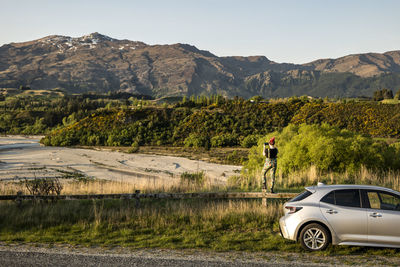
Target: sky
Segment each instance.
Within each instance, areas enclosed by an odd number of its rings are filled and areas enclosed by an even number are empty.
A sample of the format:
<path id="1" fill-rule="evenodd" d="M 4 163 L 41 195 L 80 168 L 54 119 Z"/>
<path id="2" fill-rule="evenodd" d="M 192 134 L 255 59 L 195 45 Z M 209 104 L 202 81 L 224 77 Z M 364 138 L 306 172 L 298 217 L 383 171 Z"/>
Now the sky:
<path id="1" fill-rule="evenodd" d="M 160 44 L 188 43 L 202 50 L 207 50 L 218 56 L 240 56 L 263 55 L 276 62 L 297 63 L 305 63 L 321 58 L 336 58 L 350 54 L 373 52 L 380 53 L 400 49 L 400 1 L 396 0 L 242 0 L 111 0 L 0 0 L 1 11 L 0 45 L 37 39 L 53 34 L 77 37 L 96 32 L 118 39 L 128 39 L 134 41 L 141 41 L 151 45 Z"/>

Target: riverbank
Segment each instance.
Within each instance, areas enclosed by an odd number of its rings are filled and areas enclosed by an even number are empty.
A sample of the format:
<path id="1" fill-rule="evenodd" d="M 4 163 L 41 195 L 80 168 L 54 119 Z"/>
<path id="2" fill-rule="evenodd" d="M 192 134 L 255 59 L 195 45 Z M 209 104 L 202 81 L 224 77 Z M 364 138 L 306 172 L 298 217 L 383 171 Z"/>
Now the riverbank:
<path id="1" fill-rule="evenodd" d="M 167 188 L 178 185 L 181 181 L 180 176 L 184 173 L 195 173 L 202 172 L 210 186 L 223 186 L 229 177 L 240 174 L 241 166 L 219 164 L 173 156 L 154 155 L 138 153 L 131 154 L 105 149 L 98 150 L 83 148 L 51 147 L 42 146 L 38 143 L 40 138 L 36 137 L 9 136 L 0 138 L 0 181 L 16 181 L 41 177 L 60 177 L 67 173 L 104 181 L 110 181 L 115 183 L 130 184 L 134 185 L 136 189 L 155 188 Z"/>

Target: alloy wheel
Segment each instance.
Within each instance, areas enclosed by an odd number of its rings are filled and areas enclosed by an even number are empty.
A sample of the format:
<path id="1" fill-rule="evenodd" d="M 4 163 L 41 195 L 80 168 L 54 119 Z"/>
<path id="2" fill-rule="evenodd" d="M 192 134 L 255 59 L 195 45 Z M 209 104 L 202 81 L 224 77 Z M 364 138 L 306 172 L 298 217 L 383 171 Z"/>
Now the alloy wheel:
<path id="1" fill-rule="evenodd" d="M 326 237 L 323 232 L 319 229 L 315 228 L 309 228 L 305 233 L 303 239 L 306 246 L 313 250 L 318 250 L 322 248 L 326 241 Z"/>
<path id="2" fill-rule="evenodd" d="M 321 225 L 316 223 L 315 223 L 307 225 L 303 228 L 300 234 L 300 242 L 303 248 L 310 251 L 317 251 L 325 249 L 329 244 L 330 242 L 330 235 L 327 229 Z"/>

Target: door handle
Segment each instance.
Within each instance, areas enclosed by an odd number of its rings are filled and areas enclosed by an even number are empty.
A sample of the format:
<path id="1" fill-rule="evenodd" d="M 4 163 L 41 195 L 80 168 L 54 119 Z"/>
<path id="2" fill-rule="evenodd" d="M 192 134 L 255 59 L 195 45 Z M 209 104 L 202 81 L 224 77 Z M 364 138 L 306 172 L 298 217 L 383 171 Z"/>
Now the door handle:
<path id="1" fill-rule="evenodd" d="M 373 213 L 369 215 L 371 216 L 369 217 L 374 217 L 374 218 L 378 217 L 382 217 L 382 215 L 378 213 Z"/>
<path id="2" fill-rule="evenodd" d="M 332 214 L 336 214 L 339 213 L 335 210 L 330 209 L 325 212 L 327 213 Z"/>

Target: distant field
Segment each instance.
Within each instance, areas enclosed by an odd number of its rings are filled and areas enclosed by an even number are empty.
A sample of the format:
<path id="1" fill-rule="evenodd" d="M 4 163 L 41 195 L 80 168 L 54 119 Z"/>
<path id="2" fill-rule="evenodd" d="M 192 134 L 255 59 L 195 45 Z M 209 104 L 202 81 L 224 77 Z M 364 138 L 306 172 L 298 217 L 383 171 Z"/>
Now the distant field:
<path id="1" fill-rule="evenodd" d="M 400 100 L 396 99 L 384 99 L 386 100 L 382 100 L 381 103 L 386 104 L 400 104 Z"/>
<path id="2" fill-rule="evenodd" d="M 6 97 L 25 97 L 40 96 L 53 97 L 51 98 L 59 97 L 63 97 L 65 94 L 60 90 L 54 89 L 56 90 L 38 90 L 24 89 L 24 90 L 13 88 L 5 88 L 1 89 L 0 94 L 1 94 Z"/>

